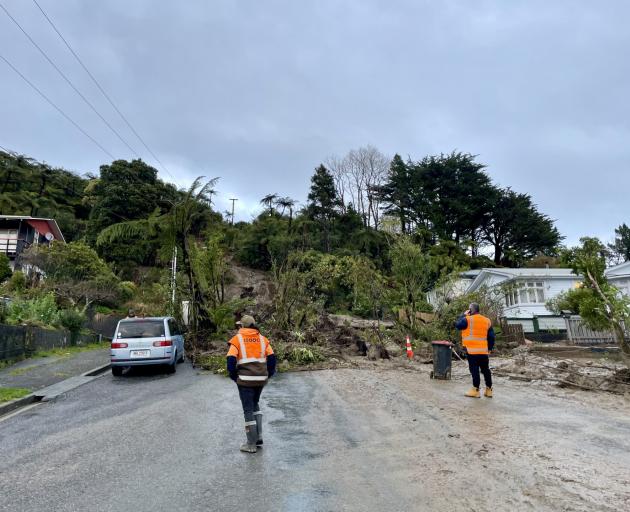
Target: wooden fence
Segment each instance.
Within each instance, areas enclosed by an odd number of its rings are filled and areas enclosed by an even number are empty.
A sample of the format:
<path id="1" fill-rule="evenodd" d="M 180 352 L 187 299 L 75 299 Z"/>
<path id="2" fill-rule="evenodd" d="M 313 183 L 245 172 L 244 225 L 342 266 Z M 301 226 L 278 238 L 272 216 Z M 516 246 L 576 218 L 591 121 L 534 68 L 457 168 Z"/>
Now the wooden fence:
<path id="1" fill-rule="evenodd" d="M 35 352 L 42 350 L 47 350 L 55 348 L 62 348 L 70 345 L 72 340 L 71 335 L 68 331 L 62 330 L 52 330 L 31 326 L 15 326 L 2 324 L 0 327 L 0 360 L 14 359 L 25 356 L 28 356 Z M 79 345 L 90 343 L 97 341 L 97 336 L 90 334 L 81 334 L 76 340 L 76 344 Z"/>
<path id="2" fill-rule="evenodd" d="M 584 325 L 581 318 L 578 316 L 573 316 L 569 317 L 565 317 L 568 338 L 571 343 L 578 345 L 609 344 L 615 344 L 615 338 L 612 331 L 598 331 L 591 329 Z M 630 336 L 627 332 L 625 336 Z"/>
<path id="3" fill-rule="evenodd" d="M 509 324 L 504 319 L 501 323 L 501 329 L 503 338 L 506 343 L 517 343 L 520 345 L 525 343 L 525 337 L 523 327 L 521 324 Z"/>

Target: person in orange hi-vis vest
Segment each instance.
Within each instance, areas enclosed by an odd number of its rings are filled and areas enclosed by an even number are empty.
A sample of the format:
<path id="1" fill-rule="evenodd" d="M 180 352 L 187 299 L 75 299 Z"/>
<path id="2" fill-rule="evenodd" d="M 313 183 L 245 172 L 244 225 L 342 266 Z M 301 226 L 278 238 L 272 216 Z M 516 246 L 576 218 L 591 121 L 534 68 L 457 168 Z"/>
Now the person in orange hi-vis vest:
<path id="1" fill-rule="evenodd" d="M 241 446 L 240 450 L 249 453 L 256 453 L 258 448 L 263 446 L 262 431 L 262 413 L 259 406 L 259 402 L 262 391 L 269 378 L 274 375 L 276 367 L 276 357 L 267 338 L 261 335 L 253 317 L 245 314 L 237 324 L 239 328 L 237 335 L 230 339 L 227 357 L 227 370 L 230 377 L 237 385 L 245 419 L 246 443 Z"/>
<path id="2" fill-rule="evenodd" d="M 484 397 L 492 398 L 493 394 L 492 383 L 492 377 L 489 365 L 489 353 L 493 350 L 495 341 L 495 334 L 490 319 L 484 316 L 479 313 L 479 306 L 476 302 L 469 305 L 469 310 L 462 314 L 455 323 L 455 327 L 462 332 L 462 343 L 466 349 L 469 368 L 473 382 L 473 387 L 464 395 L 468 397 L 480 398 L 480 371 L 484 375 L 485 387 Z"/>

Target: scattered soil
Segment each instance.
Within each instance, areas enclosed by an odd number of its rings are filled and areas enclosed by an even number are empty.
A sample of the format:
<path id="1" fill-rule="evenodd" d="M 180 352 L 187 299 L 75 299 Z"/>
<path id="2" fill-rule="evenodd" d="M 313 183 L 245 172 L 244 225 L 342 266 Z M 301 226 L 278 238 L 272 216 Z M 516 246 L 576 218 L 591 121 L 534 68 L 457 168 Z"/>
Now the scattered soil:
<path id="1" fill-rule="evenodd" d="M 630 502 L 628 462 L 629 399 L 607 393 L 589 393 L 574 389 L 559 389 L 547 381 L 525 384 L 497 376 L 494 399 L 471 399 L 463 396 L 470 384 L 467 365 L 459 361 L 453 363 L 453 381 L 437 381 L 429 379 L 430 366 L 414 362 L 395 367 L 393 361 L 382 360 L 375 362 L 365 361 L 365 371 L 318 372 L 312 378 L 321 384 L 321 398 L 314 408 L 313 420 L 308 426 L 316 429 L 330 415 L 348 440 L 336 446 L 329 446 L 335 439 L 327 424 L 321 428 L 321 444 L 332 438 L 316 468 L 326 475 L 334 467 L 331 480 L 338 489 L 356 488 L 363 483 L 362 492 L 353 497 L 351 510 L 546 511 L 626 511 Z M 493 365 L 503 361 L 492 359 Z"/>
<path id="2" fill-rule="evenodd" d="M 570 387 L 592 391 L 604 391 L 620 394 L 630 393 L 630 370 L 622 364 L 608 358 L 602 357 L 587 358 L 584 353 L 577 359 L 566 357 L 561 357 L 548 351 L 540 352 L 524 347 L 519 347 L 510 359 L 494 360 L 496 374 L 527 382 L 538 381 L 545 381 L 563 387 Z"/>
<path id="3" fill-rule="evenodd" d="M 230 264 L 230 273 L 231 281 L 226 288 L 225 292 L 228 299 L 239 299 L 251 298 L 255 304 L 255 309 L 263 308 L 271 305 L 273 296 L 275 291 L 268 272 L 247 268 L 232 262 Z"/>
<path id="4" fill-rule="evenodd" d="M 407 361 L 404 342 L 397 343 L 375 339 L 374 332 L 394 328 L 394 322 L 369 320 L 347 315 L 328 314 L 321 317 L 316 327 L 302 333 L 297 340 L 292 332 L 267 332 L 278 355 L 280 371 L 298 371 L 364 367 L 370 364 L 388 361 L 390 366 L 410 370 L 417 365 L 432 364 L 432 348 L 427 344 L 421 344 L 414 349 L 415 356 L 412 362 Z M 555 386 L 630 395 L 630 370 L 615 358 L 615 348 L 564 346 L 560 344 L 544 345 L 529 342 L 523 346 L 510 346 L 507 350 L 497 351 L 500 356 L 491 358 L 495 373 L 518 381 L 547 383 Z M 226 289 L 227 298 L 251 298 L 254 302 L 254 310 L 261 311 L 268 309 L 272 302 L 274 288 L 268 272 L 250 269 L 231 262 L 232 281 Z M 208 349 L 193 358 L 196 366 L 224 374 L 225 340 L 208 343 Z"/>

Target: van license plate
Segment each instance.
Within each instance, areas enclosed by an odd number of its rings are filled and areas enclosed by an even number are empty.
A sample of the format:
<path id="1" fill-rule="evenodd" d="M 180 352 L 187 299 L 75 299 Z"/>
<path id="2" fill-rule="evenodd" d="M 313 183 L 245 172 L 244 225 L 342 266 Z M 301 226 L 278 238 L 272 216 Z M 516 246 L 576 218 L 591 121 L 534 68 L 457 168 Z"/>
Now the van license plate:
<path id="1" fill-rule="evenodd" d="M 138 358 L 149 357 L 150 355 L 150 350 L 132 350 L 130 354 L 131 358 Z"/>

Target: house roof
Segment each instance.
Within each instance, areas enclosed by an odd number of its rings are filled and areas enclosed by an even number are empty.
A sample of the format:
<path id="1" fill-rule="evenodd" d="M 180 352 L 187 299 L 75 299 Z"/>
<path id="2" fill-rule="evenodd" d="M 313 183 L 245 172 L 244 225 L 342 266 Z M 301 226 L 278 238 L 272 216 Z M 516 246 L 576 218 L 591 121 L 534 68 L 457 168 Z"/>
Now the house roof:
<path id="1" fill-rule="evenodd" d="M 55 240 L 59 240 L 65 242 L 65 239 L 57 223 L 54 219 L 33 217 L 29 216 L 0 215 L 0 220 L 20 220 L 26 222 L 43 235 L 47 233 L 51 233 Z"/>
<path id="2" fill-rule="evenodd" d="M 497 275 L 505 278 L 507 281 L 520 278 L 533 278 L 556 279 L 561 279 L 574 278 L 578 277 L 572 269 L 562 268 L 483 268 L 468 288 L 469 292 L 474 291 L 479 287 L 488 275 Z"/>
<path id="3" fill-rule="evenodd" d="M 605 276 L 610 278 L 613 277 L 630 276 L 630 261 L 628 261 L 623 263 L 609 268 L 605 270 Z"/>
<path id="4" fill-rule="evenodd" d="M 459 274 L 462 279 L 472 279 L 476 278 L 478 274 L 483 270 L 481 269 L 474 269 L 470 270 L 464 271 Z"/>

